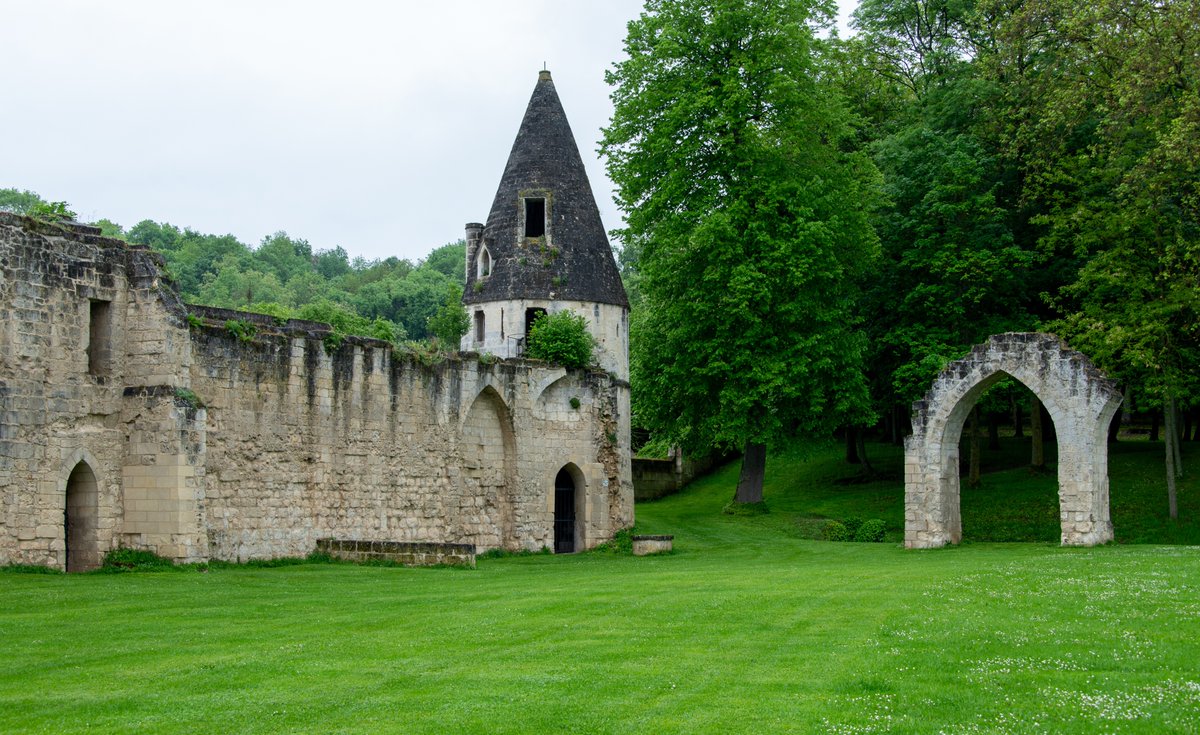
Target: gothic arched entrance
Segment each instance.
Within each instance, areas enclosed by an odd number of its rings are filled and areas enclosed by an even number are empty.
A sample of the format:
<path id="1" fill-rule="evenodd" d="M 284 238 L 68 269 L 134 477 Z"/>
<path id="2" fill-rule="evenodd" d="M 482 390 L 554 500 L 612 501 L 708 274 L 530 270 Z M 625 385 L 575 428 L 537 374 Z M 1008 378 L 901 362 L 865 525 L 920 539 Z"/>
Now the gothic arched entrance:
<path id="1" fill-rule="evenodd" d="M 1058 487 L 1062 545 L 1090 546 L 1112 540 L 1107 469 L 1107 429 L 1123 397 L 1083 354 L 1069 349 L 1057 336 L 1040 333 L 1009 333 L 992 336 L 987 343 L 974 347 L 968 356 L 945 367 L 923 399 L 913 404 L 913 432 L 905 441 L 905 547 L 910 548 L 933 548 L 962 541 L 958 447 L 962 429 L 978 397 L 1007 374 L 1024 384 L 1040 399 L 1053 420 L 1058 440 Z"/>
<path id="2" fill-rule="evenodd" d="M 554 553 L 573 553 L 577 547 L 577 488 L 575 479 L 565 466 L 558 473 L 555 479 L 554 508 Z"/>

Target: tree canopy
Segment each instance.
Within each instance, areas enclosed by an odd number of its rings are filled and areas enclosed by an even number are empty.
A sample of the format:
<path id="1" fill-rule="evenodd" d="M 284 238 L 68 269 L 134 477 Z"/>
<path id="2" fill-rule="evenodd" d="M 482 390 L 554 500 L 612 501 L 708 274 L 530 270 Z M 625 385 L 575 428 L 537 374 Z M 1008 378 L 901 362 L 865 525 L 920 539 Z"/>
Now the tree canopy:
<path id="1" fill-rule="evenodd" d="M 634 409 L 638 422 L 691 448 L 714 444 L 760 446 L 797 432 L 814 432 L 870 418 L 861 360 L 865 344 L 852 319 L 855 277 L 874 258 L 877 240 L 867 218 L 875 192 L 875 170 L 869 160 L 840 146 L 853 133 L 838 91 L 822 77 L 817 30 L 830 22 L 830 3 L 772 0 L 649 0 L 641 17 L 629 24 L 626 55 L 607 75 L 616 109 L 600 145 L 628 222 L 619 235 L 635 259 L 641 302 L 632 324 Z M 761 467 L 745 465 L 743 501 L 761 500 Z"/>

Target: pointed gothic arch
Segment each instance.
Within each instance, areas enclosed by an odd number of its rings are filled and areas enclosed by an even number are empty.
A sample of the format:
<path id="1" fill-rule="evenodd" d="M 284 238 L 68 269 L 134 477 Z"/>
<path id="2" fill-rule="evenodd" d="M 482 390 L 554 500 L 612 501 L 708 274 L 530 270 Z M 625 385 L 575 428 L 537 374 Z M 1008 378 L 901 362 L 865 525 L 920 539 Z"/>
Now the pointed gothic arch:
<path id="1" fill-rule="evenodd" d="M 1058 485 L 1062 545 L 1090 546 L 1112 540 L 1107 469 L 1107 433 L 1109 424 L 1121 402 L 1122 394 L 1081 353 L 1071 350 L 1056 336 L 1039 333 L 1010 333 L 993 336 L 961 360 L 951 363 L 939 374 L 924 399 L 913 404 L 913 433 L 905 440 L 905 545 L 909 548 L 933 548 L 962 541 L 958 447 L 963 426 L 979 396 L 1007 374 L 1030 389 L 1044 404 L 1055 426 L 1059 448 Z"/>
<path id="2" fill-rule="evenodd" d="M 476 278 L 479 279 L 485 278 L 491 275 L 493 264 L 492 257 L 489 250 L 486 245 L 482 245 L 479 250 L 476 260 Z"/>
<path id="3" fill-rule="evenodd" d="M 514 496 L 516 488 L 515 440 L 510 412 L 502 396 L 489 384 L 481 390 L 472 403 L 460 427 L 460 445 L 462 460 L 463 504 L 457 515 L 462 526 L 463 542 L 473 543 L 483 548 L 516 548 Z M 483 506 L 475 505 L 475 499 L 482 499 Z"/>
<path id="4" fill-rule="evenodd" d="M 569 462 L 558 470 L 554 478 L 553 491 L 551 495 L 553 516 L 553 553 L 573 553 L 586 547 L 584 528 L 586 517 L 586 479 L 584 474 L 576 464 Z"/>

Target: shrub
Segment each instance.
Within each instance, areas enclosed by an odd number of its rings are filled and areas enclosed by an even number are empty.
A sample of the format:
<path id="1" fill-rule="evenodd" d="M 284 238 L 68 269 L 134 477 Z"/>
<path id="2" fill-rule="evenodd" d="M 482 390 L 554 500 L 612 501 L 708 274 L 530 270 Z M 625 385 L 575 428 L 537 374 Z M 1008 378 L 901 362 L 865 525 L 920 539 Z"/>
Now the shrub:
<path id="1" fill-rule="evenodd" d="M 74 211 L 70 210 L 68 204 L 62 201 L 55 202 L 38 202 L 29 207 L 26 213 L 28 216 L 48 222 L 54 222 L 66 220 L 74 220 L 77 215 Z"/>
<path id="2" fill-rule="evenodd" d="M 851 539 L 846 526 L 842 522 L 834 520 L 827 521 L 822 529 L 822 538 L 827 541 L 847 541 Z"/>
<path id="3" fill-rule="evenodd" d="M 229 333 L 235 337 L 240 341 L 246 342 L 252 340 L 256 334 L 257 328 L 253 323 L 241 320 L 230 319 L 225 322 L 225 327 Z"/>
<path id="4" fill-rule="evenodd" d="M 528 357 L 544 360 L 571 368 L 582 368 L 588 366 L 592 361 L 595 343 L 587 328 L 587 322 L 584 317 L 569 310 L 565 310 L 552 314 L 542 314 L 535 321 L 530 330 L 526 353 Z"/>
<path id="5" fill-rule="evenodd" d="M 864 519 L 857 517 L 851 517 L 843 520 L 842 522 L 846 529 L 849 539 L 853 539 L 864 522 Z"/>
<path id="6" fill-rule="evenodd" d="M 180 387 L 174 389 L 174 394 L 176 401 L 176 405 L 193 409 L 205 407 L 203 402 L 191 389 Z"/>
<path id="7" fill-rule="evenodd" d="M 124 570 L 162 568 L 169 568 L 174 566 L 173 562 L 148 550 L 123 547 L 119 547 L 106 552 L 102 564 L 102 568 L 110 570 Z"/>
<path id="8" fill-rule="evenodd" d="M 632 538 L 635 532 L 634 527 L 628 527 L 617 531 L 611 540 L 601 543 L 592 549 L 590 553 L 624 555 L 632 555 L 633 545 Z"/>
<path id="9" fill-rule="evenodd" d="M 854 541 L 859 542 L 883 542 L 885 530 L 885 525 L 883 521 L 879 519 L 871 519 L 861 523 L 854 535 Z"/>

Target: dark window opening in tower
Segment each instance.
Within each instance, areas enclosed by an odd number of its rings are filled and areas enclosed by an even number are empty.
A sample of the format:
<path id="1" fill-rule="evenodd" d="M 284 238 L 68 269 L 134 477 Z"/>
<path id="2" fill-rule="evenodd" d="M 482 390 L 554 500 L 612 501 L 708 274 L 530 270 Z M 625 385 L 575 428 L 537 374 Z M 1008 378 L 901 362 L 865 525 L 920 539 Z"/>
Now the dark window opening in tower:
<path id="1" fill-rule="evenodd" d="M 525 316 L 525 337 L 527 341 L 533 325 L 536 322 L 537 318 L 547 313 L 544 308 L 534 308 L 526 309 Z"/>
<path id="2" fill-rule="evenodd" d="M 480 342 L 484 341 L 485 335 L 485 314 L 483 310 L 477 310 L 474 314 L 475 336 L 475 341 Z"/>
<path id="3" fill-rule="evenodd" d="M 525 198 L 525 228 L 524 237 L 540 237 L 545 235 L 546 228 L 545 215 L 545 198 Z"/>

